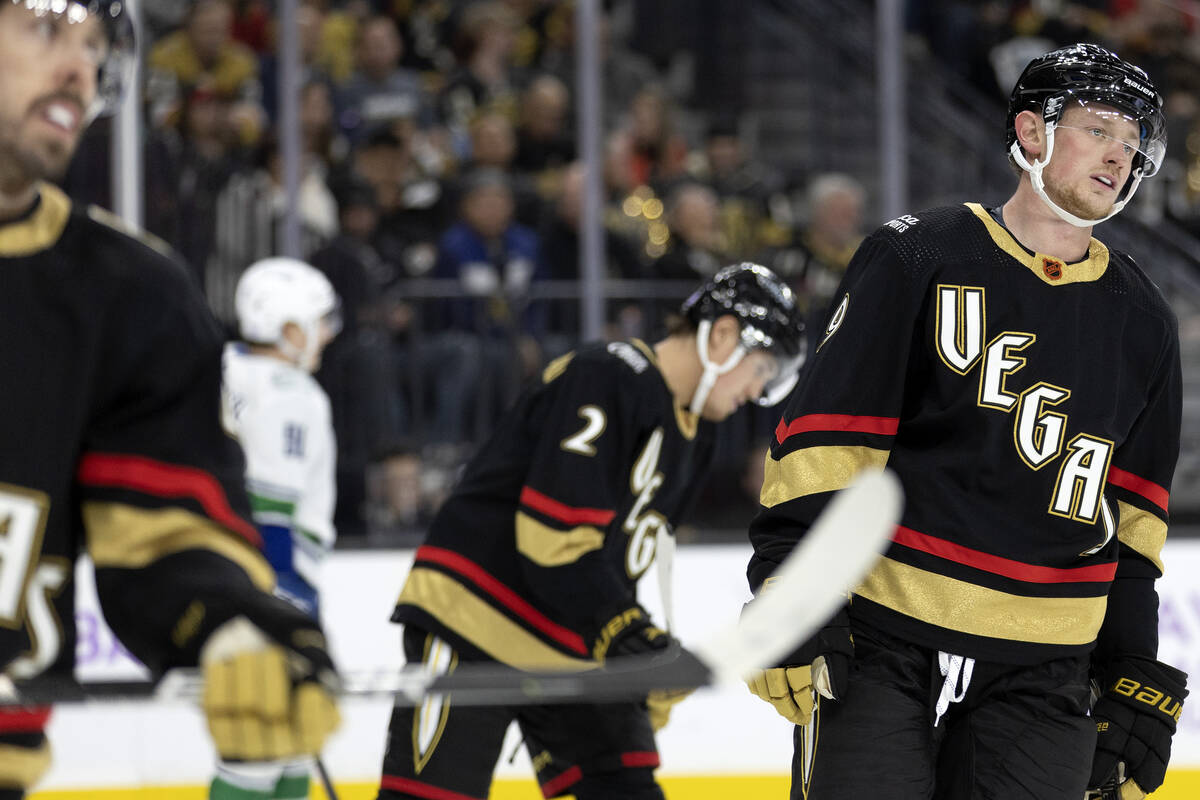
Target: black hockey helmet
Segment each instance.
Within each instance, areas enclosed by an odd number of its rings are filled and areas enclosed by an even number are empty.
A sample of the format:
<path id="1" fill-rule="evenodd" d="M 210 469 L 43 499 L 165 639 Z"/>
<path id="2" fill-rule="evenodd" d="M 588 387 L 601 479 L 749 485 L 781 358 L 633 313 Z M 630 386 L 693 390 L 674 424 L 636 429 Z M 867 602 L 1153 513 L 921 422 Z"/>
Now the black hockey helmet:
<path id="1" fill-rule="evenodd" d="M 69 23 L 78 23 L 94 16 L 100 20 L 108 36 L 108 51 L 97 76 L 97 96 L 91 108 L 87 110 L 88 120 L 113 113 L 118 107 L 125 88 L 131 84 L 137 56 L 135 29 L 128 0 L 0 0 L 28 10 L 39 16 L 46 16 Z"/>
<path id="2" fill-rule="evenodd" d="M 1166 122 L 1162 111 L 1163 99 L 1144 70 L 1123 60 L 1110 50 L 1091 43 L 1079 43 L 1052 51 L 1032 60 L 1023 71 L 1012 91 L 1007 112 L 1006 148 L 1011 150 L 1016 141 L 1015 118 L 1021 111 L 1028 110 L 1040 113 L 1046 122 L 1057 124 L 1072 101 L 1112 107 L 1122 112 L 1138 125 L 1140 141 L 1133 163 L 1133 170 L 1148 178 L 1159 170 L 1166 150 Z"/>
<path id="3" fill-rule="evenodd" d="M 759 264 L 744 262 L 723 268 L 684 301 L 680 312 L 703 334 L 698 336 L 702 365 L 717 371 L 712 378 L 733 367 L 746 352 L 758 349 L 766 350 L 777 358 L 780 366 L 778 375 L 764 389 L 759 405 L 773 405 L 783 399 L 795 384 L 798 371 L 806 355 L 805 328 L 802 312 L 792 289 L 769 269 Z M 727 365 L 713 366 L 707 357 L 707 330 L 712 321 L 724 315 L 732 315 L 740 322 L 741 349 L 735 360 Z M 693 401 L 693 410 L 698 411 Z"/>

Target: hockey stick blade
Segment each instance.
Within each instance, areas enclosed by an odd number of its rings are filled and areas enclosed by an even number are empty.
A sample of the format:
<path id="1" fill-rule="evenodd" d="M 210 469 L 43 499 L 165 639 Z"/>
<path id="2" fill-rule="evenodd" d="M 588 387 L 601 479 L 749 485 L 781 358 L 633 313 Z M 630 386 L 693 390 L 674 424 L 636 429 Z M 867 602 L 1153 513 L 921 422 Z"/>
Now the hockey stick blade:
<path id="1" fill-rule="evenodd" d="M 810 637 L 828 621 L 875 564 L 899 522 L 904 497 L 899 480 L 887 469 L 862 473 L 847 489 L 837 493 L 796 548 L 774 573 L 772 585 L 747 606 L 739 621 L 725 627 L 695 648 L 697 655 L 710 666 L 718 683 L 740 682 L 748 673 L 772 666 Z"/>

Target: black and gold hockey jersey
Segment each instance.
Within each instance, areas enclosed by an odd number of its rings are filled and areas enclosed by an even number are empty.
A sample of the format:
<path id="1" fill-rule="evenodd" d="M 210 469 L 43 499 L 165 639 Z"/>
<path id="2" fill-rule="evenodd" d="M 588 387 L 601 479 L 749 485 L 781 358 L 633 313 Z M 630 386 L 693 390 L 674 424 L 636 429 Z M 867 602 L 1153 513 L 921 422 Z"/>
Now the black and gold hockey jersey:
<path id="1" fill-rule="evenodd" d="M 1074 264 L 1025 249 L 981 206 L 967 205 L 902 216 L 886 224 L 864 243 L 851 263 L 817 347 L 775 433 L 761 494 L 761 509 L 749 532 L 755 551 L 747 574 L 755 589 L 794 546 L 831 495 L 863 467 L 889 465 L 903 481 L 907 504 L 892 546 L 851 598 L 851 613 L 918 644 L 967 656 L 1017 664 L 1090 650 L 1104 627 L 1111 648 L 1154 655 L 1157 644 L 1153 580 L 1161 574 L 1160 554 L 1167 531 L 1168 494 L 1179 446 L 1181 387 L 1177 322 L 1158 290 L 1129 258 L 1092 238 L 1087 258 Z"/>
<path id="2" fill-rule="evenodd" d="M 84 548 L 95 562 L 98 592 L 107 620 L 128 648 L 153 669 L 195 661 L 198 645 L 223 613 L 218 608 L 243 591 L 271 587 L 274 577 L 260 553 L 242 487 L 242 453 L 218 425 L 222 334 L 183 269 L 152 247 L 114 228 L 115 219 L 98 210 L 75 208 L 61 191 L 43 184 L 37 204 L 23 217 L 0 225 L 0 408 L 0 666 L 16 678 L 30 678 L 56 665 L 69 671 L 74 659 L 73 564 Z M 198 587 L 217 581 L 225 597 L 204 596 Z"/>
<path id="3" fill-rule="evenodd" d="M 591 646 L 601 624 L 636 601 L 635 582 L 654 561 L 658 537 L 667 535 L 693 501 L 713 454 L 712 426 L 675 403 L 651 348 L 638 340 L 590 345 L 549 364 L 539 384 L 526 390 L 468 466 L 456 488 L 435 517 L 401 593 L 392 619 L 441 635 L 456 646 L 514 666 L 584 668 L 592 666 Z"/>

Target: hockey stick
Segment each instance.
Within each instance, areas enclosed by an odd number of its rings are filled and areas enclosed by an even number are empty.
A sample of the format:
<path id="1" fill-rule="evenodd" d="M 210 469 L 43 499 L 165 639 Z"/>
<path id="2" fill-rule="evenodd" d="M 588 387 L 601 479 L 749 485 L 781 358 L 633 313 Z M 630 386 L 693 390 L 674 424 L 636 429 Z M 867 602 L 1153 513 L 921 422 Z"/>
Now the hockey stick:
<path id="1" fill-rule="evenodd" d="M 313 757 L 313 764 L 328 800 L 339 800 L 334 784 L 319 754 Z"/>
<path id="2" fill-rule="evenodd" d="M 522 672 L 500 667 L 479 667 L 439 676 L 412 690 L 397 685 L 396 690 L 414 702 L 428 693 L 453 693 L 457 702 L 476 705 L 591 701 L 640 698 L 654 689 L 685 689 L 740 682 L 748 673 L 771 666 L 796 647 L 828 620 L 875 563 L 899 520 L 903 499 L 899 482 L 891 472 L 883 470 L 861 474 L 848 488 L 838 494 L 774 575 L 772 587 L 747 607 L 737 622 L 729 623 L 699 645 L 658 656 L 614 659 L 601 670 L 582 672 Z"/>
<path id="3" fill-rule="evenodd" d="M 520 671 L 507 666 L 466 664 L 449 674 L 434 676 L 419 667 L 343 674 L 342 696 L 385 697 L 398 704 L 416 704 L 429 694 L 453 693 L 456 701 L 464 705 L 511 705 L 637 699 L 656 689 L 685 689 L 739 682 L 745 674 L 773 665 L 826 622 L 874 564 L 899 520 L 903 498 L 899 482 L 889 471 L 867 471 L 837 495 L 774 575 L 772 587 L 747 607 L 738 621 L 729 623 L 699 645 L 687 649 L 676 647 L 661 655 L 612 659 L 601 669 L 578 672 L 552 671 Z M 202 696 L 202 678 L 194 669 L 169 671 L 150 696 L 160 701 L 195 702 Z M 18 699 L 22 703 L 130 699 L 128 692 L 63 694 L 47 686 L 42 690 L 36 685 L 23 687 Z"/>

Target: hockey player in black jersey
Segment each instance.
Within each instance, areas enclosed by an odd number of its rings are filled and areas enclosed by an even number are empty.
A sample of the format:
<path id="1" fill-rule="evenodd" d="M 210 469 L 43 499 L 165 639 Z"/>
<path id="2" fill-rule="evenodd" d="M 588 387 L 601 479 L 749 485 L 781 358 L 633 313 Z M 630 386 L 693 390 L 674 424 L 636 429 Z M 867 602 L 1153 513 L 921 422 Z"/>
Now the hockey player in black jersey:
<path id="1" fill-rule="evenodd" d="M 124 4 L 115 0 L 0 0 L 0 376 L 0 681 L 18 690 L 45 675 L 70 680 L 75 651 L 73 570 L 79 553 L 91 555 L 103 613 L 123 644 L 156 673 L 175 665 L 205 665 L 204 707 L 214 742 L 223 757 L 252 760 L 316 752 L 338 721 L 330 686 L 336 678 L 321 630 L 308 616 L 270 595 L 275 577 L 262 554 L 242 485 L 243 460 L 236 444 L 221 431 L 219 409 L 222 333 L 181 266 L 97 209 L 78 208 L 47 180 L 63 173 L 89 120 L 116 103 L 126 66 L 136 57 L 132 29 Z M 19 798 L 50 761 L 44 735 L 45 709 L 12 711 L 0 713 L 10 733 L 0 738 L 0 799 Z"/>
<path id="2" fill-rule="evenodd" d="M 436 516 L 400 595 L 392 620 L 403 623 L 406 658 L 436 671 L 451 671 L 461 662 L 497 662 L 517 668 L 591 669 L 610 657 L 664 650 L 673 638 L 653 624 L 635 596 L 636 583 L 697 493 L 713 456 L 713 426 L 747 402 L 776 403 L 793 387 L 804 351 L 802 319 L 791 290 L 764 266 L 742 264 L 725 268 L 684 302 L 680 324 L 654 346 L 635 339 L 585 346 L 550 363 L 538 384 L 525 392 L 467 468 L 458 486 Z M 663 796 L 652 774 L 659 761 L 653 734 L 681 694 L 654 694 L 644 703 L 467 708 L 457 704 L 452 693 L 415 708 L 394 709 L 379 798 L 486 798 L 505 732 L 513 719 L 518 720 L 544 795 L 647 800 Z"/>
<path id="3" fill-rule="evenodd" d="M 1161 575 L 1170 486 L 1179 448 L 1181 384 L 1177 320 L 1159 292 L 1131 258 L 1090 237 L 1092 226 L 1118 212 L 1161 162 L 1165 141 L 1162 101 L 1146 73 L 1096 45 L 1080 44 L 1045 54 L 1028 64 L 1011 96 L 1006 136 L 1020 184 L 1002 208 L 971 204 L 902 215 L 866 239 L 849 266 L 811 360 L 777 427 L 750 536 L 754 549 L 747 576 L 757 592 L 827 502 L 862 467 L 887 464 L 902 480 L 908 503 L 890 549 L 828 626 L 781 665 L 755 676 L 750 689 L 795 723 L 792 798 L 1079 800 L 1090 787 L 1137 799 L 1161 785 L 1186 691 L 1186 675 L 1157 660 L 1157 577 Z"/>

